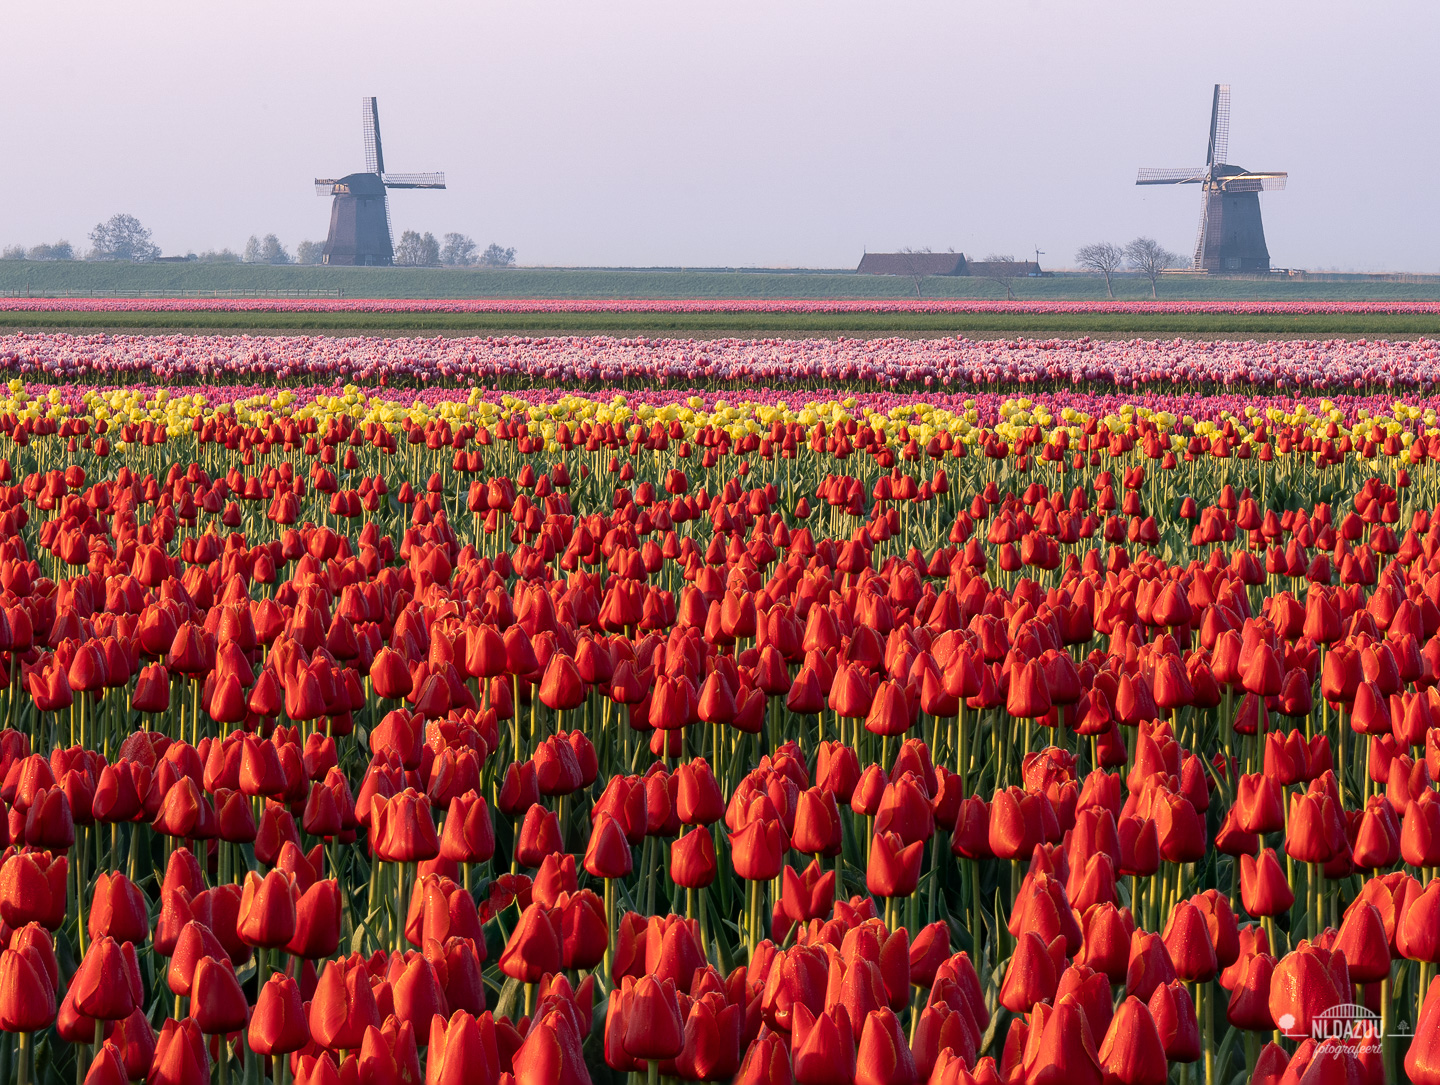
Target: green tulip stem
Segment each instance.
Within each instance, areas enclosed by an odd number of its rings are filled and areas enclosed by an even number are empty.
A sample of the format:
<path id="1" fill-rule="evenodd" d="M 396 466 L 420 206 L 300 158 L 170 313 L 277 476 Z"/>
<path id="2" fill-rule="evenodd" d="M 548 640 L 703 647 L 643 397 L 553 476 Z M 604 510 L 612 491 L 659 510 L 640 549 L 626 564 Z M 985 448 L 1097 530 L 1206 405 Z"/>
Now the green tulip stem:
<path id="1" fill-rule="evenodd" d="M 980 868 L 977 860 L 969 860 L 967 864 L 971 887 L 972 900 L 971 931 L 973 939 L 973 949 L 972 956 L 977 960 L 980 956 L 980 940 L 984 929 L 983 920 Z"/>
<path id="2" fill-rule="evenodd" d="M 29 1085 L 30 1079 L 31 1035 L 27 1032 L 21 1032 L 18 1036 L 17 1075 L 19 1085 Z"/>
<path id="3" fill-rule="evenodd" d="M 405 927 L 408 910 L 408 902 L 405 891 L 406 875 L 404 862 L 395 863 L 396 891 L 396 900 L 397 904 L 395 933 L 394 938 L 394 948 L 397 953 L 403 951 L 405 934 Z"/>
<path id="4" fill-rule="evenodd" d="M 604 984 L 608 986 L 612 980 L 616 938 L 615 892 L 613 879 L 607 878 L 604 881 L 604 892 L 603 899 L 607 936 L 607 943 L 604 956 L 603 973 Z"/>
<path id="5" fill-rule="evenodd" d="M 1382 1061 L 1386 1082 L 1398 1080 L 1394 1065 L 1394 1047 L 1390 1036 L 1392 1016 L 1392 978 L 1388 974 L 1380 983 L 1380 1030 L 1382 1053 Z"/>
<path id="6" fill-rule="evenodd" d="M 659 1085 L 660 1078 L 658 1060 L 651 1059 L 647 1061 L 647 1081 L 648 1085 Z"/>
<path id="7" fill-rule="evenodd" d="M 1215 1077 L 1214 1020 L 1214 993 L 1209 990 L 1209 981 L 1197 983 L 1196 988 L 1197 998 L 1201 1004 L 1202 1013 L 1204 1074 L 1205 1085 L 1214 1085 Z"/>
<path id="8" fill-rule="evenodd" d="M 927 923 L 934 923 L 936 915 L 936 902 L 938 886 L 940 880 L 942 855 L 941 848 L 941 833 L 937 831 L 932 837 L 930 883 L 928 892 L 927 911 Z"/>
<path id="9" fill-rule="evenodd" d="M 702 944 L 705 948 L 707 957 L 709 956 L 711 944 L 707 914 L 705 894 L 705 887 L 695 890 L 696 895 L 699 925 Z"/>
<path id="10" fill-rule="evenodd" d="M 750 959 L 753 960 L 754 953 L 759 941 L 759 882 L 751 880 L 748 884 L 749 895 L 748 908 L 748 947 L 750 954 Z"/>

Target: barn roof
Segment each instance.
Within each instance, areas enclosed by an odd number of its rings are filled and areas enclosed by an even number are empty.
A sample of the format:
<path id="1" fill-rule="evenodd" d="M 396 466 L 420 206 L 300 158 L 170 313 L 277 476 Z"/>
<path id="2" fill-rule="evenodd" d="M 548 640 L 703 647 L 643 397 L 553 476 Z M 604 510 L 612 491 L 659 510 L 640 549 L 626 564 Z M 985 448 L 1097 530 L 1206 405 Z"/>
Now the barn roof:
<path id="1" fill-rule="evenodd" d="M 965 256 L 960 253 L 865 253 L 856 271 L 860 274 L 909 276 L 956 275 L 965 275 Z"/>

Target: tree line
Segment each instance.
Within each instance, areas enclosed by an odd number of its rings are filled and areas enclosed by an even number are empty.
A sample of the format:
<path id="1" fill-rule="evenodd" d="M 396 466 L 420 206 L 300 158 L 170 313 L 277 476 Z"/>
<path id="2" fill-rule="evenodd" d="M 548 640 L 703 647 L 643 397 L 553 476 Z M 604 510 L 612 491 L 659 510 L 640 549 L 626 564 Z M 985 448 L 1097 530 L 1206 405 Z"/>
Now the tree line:
<path id="1" fill-rule="evenodd" d="M 99 224 L 89 233 L 90 249 L 82 254 L 67 240 L 28 247 L 14 243 L 0 250 L 0 259 L 46 261 L 84 260 L 146 263 L 161 259 L 161 249 L 152 239 L 152 231 L 132 215 L 120 213 Z M 396 265 L 423 267 L 514 267 L 516 250 L 492 242 L 483 252 L 472 238 L 459 232 L 448 232 L 438 241 L 433 233 L 405 230 L 395 245 L 394 257 Z M 319 265 L 323 259 L 324 242 L 302 240 L 291 253 L 274 232 L 262 236 L 252 235 L 238 253 L 228 247 L 186 254 L 196 262 L 280 265 Z"/>

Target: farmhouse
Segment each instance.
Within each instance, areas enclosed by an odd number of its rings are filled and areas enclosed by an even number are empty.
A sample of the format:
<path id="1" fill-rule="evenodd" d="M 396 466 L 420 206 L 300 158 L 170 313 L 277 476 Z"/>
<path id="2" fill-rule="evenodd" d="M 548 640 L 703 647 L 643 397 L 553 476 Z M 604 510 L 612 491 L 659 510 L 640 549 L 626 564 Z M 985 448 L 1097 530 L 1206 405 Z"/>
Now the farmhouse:
<path id="1" fill-rule="evenodd" d="M 1036 261 L 989 262 L 983 261 L 968 261 L 963 253 L 901 253 L 865 253 L 857 269 L 858 274 L 930 277 L 931 276 L 1012 277 L 1047 277 Z"/>

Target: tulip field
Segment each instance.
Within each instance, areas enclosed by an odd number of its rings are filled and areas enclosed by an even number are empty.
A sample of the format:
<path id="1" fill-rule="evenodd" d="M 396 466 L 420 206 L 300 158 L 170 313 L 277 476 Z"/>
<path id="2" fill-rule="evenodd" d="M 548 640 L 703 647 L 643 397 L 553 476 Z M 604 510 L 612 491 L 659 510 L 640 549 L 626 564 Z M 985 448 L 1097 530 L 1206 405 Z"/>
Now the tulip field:
<path id="1" fill-rule="evenodd" d="M 582 1085 L 733 1081 L 747 1085 L 1071 1085 L 1440 1082 L 1440 420 L 1432 403 L 1440 345 L 1431 341 L 648 340 L 587 337 L 431 339 L 13 334 L 0 342 L 0 1071 L 4 1085 Z"/>

